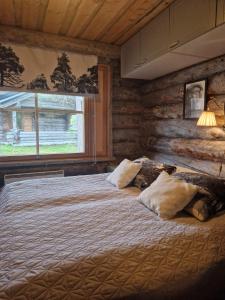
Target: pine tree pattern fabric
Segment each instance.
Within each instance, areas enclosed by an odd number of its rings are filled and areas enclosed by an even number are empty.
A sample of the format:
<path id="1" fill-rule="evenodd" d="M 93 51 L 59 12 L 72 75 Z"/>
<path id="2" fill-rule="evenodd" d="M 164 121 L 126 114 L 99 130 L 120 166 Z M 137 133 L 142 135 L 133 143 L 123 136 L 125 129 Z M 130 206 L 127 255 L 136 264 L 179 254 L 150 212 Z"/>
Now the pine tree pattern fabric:
<path id="1" fill-rule="evenodd" d="M 25 46 L 12 45 L 8 46 L 0 43 L 0 89 L 8 87 L 12 88 L 18 91 L 25 91 L 25 90 L 42 92 L 52 92 L 82 94 L 98 94 L 98 74 L 97 57 L 93 55 L 85 55 L 62 51 L 57 51 L 46 49 L 41 49 L 33 47 L 29 48 Z"/>

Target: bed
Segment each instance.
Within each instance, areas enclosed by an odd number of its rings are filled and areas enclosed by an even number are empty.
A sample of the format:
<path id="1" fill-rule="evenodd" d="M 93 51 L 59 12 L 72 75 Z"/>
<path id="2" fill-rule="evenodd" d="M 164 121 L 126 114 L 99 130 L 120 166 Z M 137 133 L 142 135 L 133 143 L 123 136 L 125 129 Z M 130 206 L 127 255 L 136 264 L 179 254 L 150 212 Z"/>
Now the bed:
<path id="1" fill-rule="evenodd" d="M 185 214 L 179 214 L 176 218 L 166 221 L 161 219 L 138 201 L 137 197 L 140 192 L 136 187 L 130 187 L 119 190 L 106 181 L 106 174 L 31 180 L 12 183 L 5 186 L 0 194 L 0 300 L 97 299 L 225 299 L 224 283 L 225 273 L 225 214 L 221 213 L 207 222 L 202 223 L 192 217 Z"/>

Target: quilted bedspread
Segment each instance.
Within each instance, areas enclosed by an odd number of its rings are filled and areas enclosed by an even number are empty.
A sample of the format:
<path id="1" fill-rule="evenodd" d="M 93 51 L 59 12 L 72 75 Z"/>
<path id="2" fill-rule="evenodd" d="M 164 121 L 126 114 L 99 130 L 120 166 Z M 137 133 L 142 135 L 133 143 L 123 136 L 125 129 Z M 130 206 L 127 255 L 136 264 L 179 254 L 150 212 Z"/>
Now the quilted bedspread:
<path id="1" fill-rule="evenodd" d="M 93 175 L 23 181 L 10 184 L 5 186 L 0 195 L 0 300 L 7 300 L 94 299 L 174 299 L 175 295 L 182 295 L 183 291 L 188 290 L 197 285 L 201 290 L 201 280 L 205 279 L 214 270 L 224 270 L 225 250 L 225 214 L 222 213 L 204 224 L 186 215 L 181 215 L 171 220 L 166 221 L 161 219 L 137 201 L 139 190 L 133 187 L 119 190 L 105 180 L 106 174 Z"/>

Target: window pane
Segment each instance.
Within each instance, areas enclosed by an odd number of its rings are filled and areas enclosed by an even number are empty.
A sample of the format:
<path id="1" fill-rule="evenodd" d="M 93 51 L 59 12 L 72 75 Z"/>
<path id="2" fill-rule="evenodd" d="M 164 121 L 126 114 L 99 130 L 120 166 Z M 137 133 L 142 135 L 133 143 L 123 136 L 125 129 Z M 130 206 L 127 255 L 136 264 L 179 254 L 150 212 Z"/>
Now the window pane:
<path id="1" fill-rule="evenodd" d="M 35 97 L 33 93 L 27 93 L 5 92 L 0 91 L 0 156 L 36 155 L 36 142 L 35 119 Z"/>
<path id="2" fill-rule="evenodd" d="M 83 97 L 79 97 L 62 95 L 53 95 L 37 94 L 38 101 L 39 131 L 39 154 L 81 153 L 85 151 L 84 140 L 85 133 L 84 124 L 84 101 Z M 35 93 L 0 92 L 0 156 L 37 155 L 37 149 L 36 122 L 35 117 L 36 113 L 35 100 Z"/>
<path id="3" fill-rule="evenodd" d="M 34 93 L 20 92 L 16 92 L 0 91 L 0 109 L 9 110 L 13 110 L 28 109 L 34 110 L 35 108 L 35 95 Z"/>
<path id="4" fill-rule="evenodd" d="M 39 113 L 39 154 L 57 154 L 76 153 L 80 153 L 84 152 L 84 117 L 83 113 L 84 105 L 84 101 L 83 97 L 68 96 L 54 95 L 48 95 L 38 94 L 38 106 L 41 110 Z"/>
<path id="5" fill-rule="evenodd" d="M 40 94 L 39 92 L 38 97 L 38 105 L 39 109 L 44 110 L 44 109 L 60 111 L 66 111 L 64 110 L 71 111 L 83 111 L 83 97 L 72 96 L 68 95 L 45 94 Z"/>

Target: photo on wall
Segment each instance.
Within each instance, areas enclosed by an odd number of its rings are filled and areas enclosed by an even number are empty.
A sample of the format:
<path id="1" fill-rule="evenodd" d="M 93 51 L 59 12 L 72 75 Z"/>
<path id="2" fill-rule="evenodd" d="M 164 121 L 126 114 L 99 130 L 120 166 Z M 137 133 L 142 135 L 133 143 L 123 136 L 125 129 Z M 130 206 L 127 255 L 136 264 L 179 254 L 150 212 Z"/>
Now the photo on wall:
<path id="1" fill-rule="evenodd" d="M 184 119 L 197 119 L 205 109 L 206 107 L 206 89 L 207 83 L 206 79 L 203 80 L 186 83 L 184 89 L 184 106 L 183 115 Z"/>

